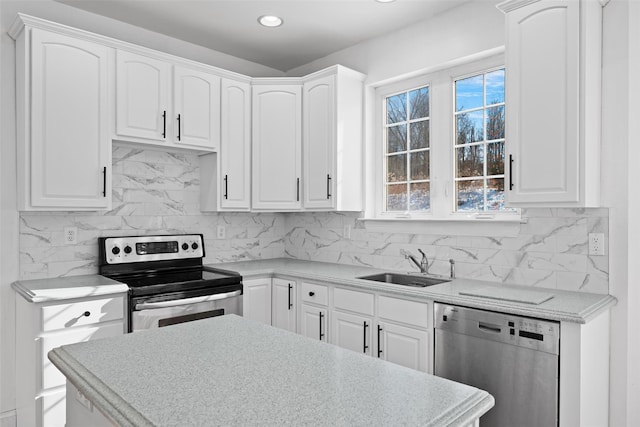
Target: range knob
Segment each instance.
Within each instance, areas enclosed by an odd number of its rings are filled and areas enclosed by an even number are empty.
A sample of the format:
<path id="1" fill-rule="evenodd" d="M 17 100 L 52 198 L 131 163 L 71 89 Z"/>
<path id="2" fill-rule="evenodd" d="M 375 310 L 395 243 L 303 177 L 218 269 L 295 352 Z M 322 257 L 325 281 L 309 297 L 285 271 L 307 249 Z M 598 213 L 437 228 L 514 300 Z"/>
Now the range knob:
<path id="1" fill-rule="evenodd" d="M 118 255 L 120 252 L 120 248 L 118 246 L 114 246 L 111 251 L 113 255 Z"/>
<path id="2" fill-rule="evenodd" d="M 198 249 L 199 245 L 198 244 L 194 242 L 193 244 L 192 242 L 191 248 L 194 250 Z"/>
<path id="3" fill-rule="evenodd" d="M 124 250 L 125 254 L 130 254 L 132 252 L 132 248 L 128 245 L 124 247 Z"/>
<path id="4" fill-rule="evenodd" d="M 189 246 L 187 243 L 183 243 L 181 246 L 182 249 L 184 250 L 188 250 Z"/>

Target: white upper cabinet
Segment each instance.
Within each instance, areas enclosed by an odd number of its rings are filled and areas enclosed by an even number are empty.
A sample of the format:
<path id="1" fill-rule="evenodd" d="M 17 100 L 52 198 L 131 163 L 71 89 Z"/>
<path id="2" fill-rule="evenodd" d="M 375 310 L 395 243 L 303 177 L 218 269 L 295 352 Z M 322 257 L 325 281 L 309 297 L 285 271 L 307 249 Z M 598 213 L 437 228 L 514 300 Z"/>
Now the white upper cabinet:
<path id="1" fill-rule="evenodd" d="M 301 206 L 301 124 L 301 84 L 254 84 L 252 91 L 252 173 L 252 208 L 258 210 L 299 210 Z"/>
<path id="2" fill-rule="evenodd" d="M 173 106 L 173 118 L 175 125 L 174 140 L 177 144 L 197 146 L 213 150 L 218 148 L 220 137 L 220 77 L 207 73 L 175 65 L 173 73 L 174 87 Z"/>
<path id="3" fill-rule="evenodd" d="M 498 5 L 506 14 L 506 170 L 509 178 L 506 183 L 507 202 L 511 206 L 595 206 L 599 205 L 600 151 L 601 65 L 601 4 L 595 1 L 555 0 L 526 1 L 511 0 Z"/>
<path id="4" fill-rule="evenodd" d="M 220 157 L 220 172 L 219 176 L 220 188 L 220 210 L 249 210 L 251 201 L 250 196 L 251 180 L 251 87 L 249 83 L 236 81 L 228 79 L 222 79 L 221 90 L 221 124 Z"/>
<path id="5" fill-rule="evenodd" d="M 17 82 L 18 184 L 18 202 L 20 210 L 100 210 L 109 208 L 111 201 L 110 179 L 111 175 L 111 155 L 108 137 L 108 96 L 109 48 L 91 42 L 80 40 L 64 35 L 25 26 L 23 31 L 16 35 Z"/>
<path id="6" fill-rule="evenodd" d="M 363 195 L 362 176 L 363 151 L 362 146 L 362 104 L 364 75 L 340 66 L 336 66 L 305 77 L 303 88 L 303 207 L 308 210 L 326 210 L 361 211 Z"/>
<path id="7" fill-rule="evenodd" d="M 141 138 L 153 140 L 166 140 L 171 137 L 172 121 L 169 109 L 169 95 L 171 68 L 169 63 L 141 55 L 121 50 L 117 50 L 116 88 L 116 132 L 118 136 Z"/>
<path id="8" fill-rule="evenodd" d="M 218 148 L 220 139 L 220 77 L 197 69 L 171 63 L 163 60 L 118 49 L 117 54 L 116 79 L 116 138 L 136 142 L 158 144 L 177 147 L 183 147 L 213 151 Z"/>

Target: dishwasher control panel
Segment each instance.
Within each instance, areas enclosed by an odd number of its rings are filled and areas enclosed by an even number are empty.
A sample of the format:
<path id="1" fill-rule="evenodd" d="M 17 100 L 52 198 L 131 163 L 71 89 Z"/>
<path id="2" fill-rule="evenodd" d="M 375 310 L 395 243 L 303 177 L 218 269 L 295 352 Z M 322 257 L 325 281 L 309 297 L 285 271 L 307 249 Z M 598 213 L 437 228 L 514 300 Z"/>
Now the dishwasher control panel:
<path id="1" fill-rule="evenodd" d="M 469 336 L 516 345 L 559 355 L 559 342 L 560 334 L 559 323 L 553 321 L 531 318 L 508 314 L 445 304 L 435 303 L 435 328 Z"/>

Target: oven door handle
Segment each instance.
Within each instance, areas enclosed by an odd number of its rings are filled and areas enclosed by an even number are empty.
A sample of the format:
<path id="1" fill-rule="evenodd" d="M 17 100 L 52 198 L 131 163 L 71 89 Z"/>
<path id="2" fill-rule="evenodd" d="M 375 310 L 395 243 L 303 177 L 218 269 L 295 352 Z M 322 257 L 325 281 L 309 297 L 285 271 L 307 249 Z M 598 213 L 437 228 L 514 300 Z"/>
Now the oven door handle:
<path id="1" fill-rule="evenodd" d="M 134 311 L 149 309 L 167 308 L 168 307 L 180 306 L 198 303 L 218 300 L 230 298 L 238 296 L 242 294 L 241 290 L 231 292 L 190 298 L 177 300 L 163 301 L 159 302 L 139 303 L 135 304 Z"/>

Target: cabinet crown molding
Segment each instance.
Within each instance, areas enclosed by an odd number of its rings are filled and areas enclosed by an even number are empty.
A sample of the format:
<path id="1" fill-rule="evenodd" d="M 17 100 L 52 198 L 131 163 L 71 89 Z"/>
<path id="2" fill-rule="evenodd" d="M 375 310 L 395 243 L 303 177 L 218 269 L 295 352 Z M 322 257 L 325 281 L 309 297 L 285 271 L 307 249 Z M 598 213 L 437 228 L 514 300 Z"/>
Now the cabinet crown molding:
<path id="1" fill-rule="evenodd" d="M 504 13 L 507 13 L 530 4 L 538 2 L 542 0 L 507 0 L 496 5 L 496 9 L 497 8 Z M 610 0 L 580 0 L 583 1 L 597 1 L 603 8 L 608 4 Z"/>
<path id="2" fill-rule="evenodd" d="M 26 28 L 36 28 L 59 34 L 65 35 L 79 39 L 96 43 L 111 48 L 123 50 L 160 60 L 169 62 L 174 65 L 185 66 L 215 74 L 219 76 L 247 82 L 251 81 L 251 77 L 211 65 L 188 59 L 167 53 L 144 47 L 110 37 L 32 16 L 21 13 L 18 13 L 16 19 L 9 29 L 8 33 L 15 41 Z"/>

